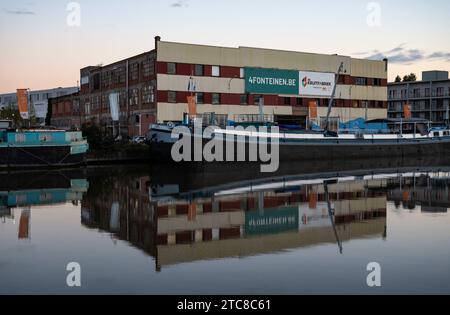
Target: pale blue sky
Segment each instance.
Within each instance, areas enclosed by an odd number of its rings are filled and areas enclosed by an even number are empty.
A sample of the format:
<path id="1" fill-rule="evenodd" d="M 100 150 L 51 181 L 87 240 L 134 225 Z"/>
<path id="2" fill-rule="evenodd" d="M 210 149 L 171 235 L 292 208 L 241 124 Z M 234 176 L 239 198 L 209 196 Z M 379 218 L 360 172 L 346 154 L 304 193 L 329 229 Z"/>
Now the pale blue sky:
<path id="1" fill-rule="evenodd" d="M 11 91 L 19 87 L 35 89 L 75 85 L 79 75 L 79 68 L 92 64 L 107 63 L 152 49 L 154 35 L 160 35 L 163 40 L 236 47 L 249 46 L 323 53 L 335 53 L 357 57 L 372 57 L 379 58 L 384 55 L 391 57 L 390 78 L 403 74 L 430 69 L 450 70 L 450 1 L 444 0 L 423 1 L 419 0 L 390 0 L 376 1 L 381 7 L 381 26 L 372 27 L 367 24 L 369 0 L 330 0 L 314 1 L 292 0 L 185 0 L 80 0 L 81 10 L 81 27 L 69 27 L 66 22 L 67 16 L 66 6 L 71 1 L 59 0 L 0 0 L 0 49 L 2 57 L 0 61 L 0 92 Z"/>

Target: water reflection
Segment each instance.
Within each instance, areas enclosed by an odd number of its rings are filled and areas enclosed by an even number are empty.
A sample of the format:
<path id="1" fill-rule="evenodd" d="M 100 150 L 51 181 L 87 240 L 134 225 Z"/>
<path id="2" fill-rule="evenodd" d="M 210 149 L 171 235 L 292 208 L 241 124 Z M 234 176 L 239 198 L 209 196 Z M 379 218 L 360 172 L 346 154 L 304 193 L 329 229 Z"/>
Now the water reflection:
<path id="1" fill-rule="evenodd" d="M 406 209 L 415 209 L 420 207 L 421 211 L 446 212 L 450 202 L 448 189 L 450 174 L 442 172 L 421 173 L 413 172 L 372 175 L 346 173 L 335 177 L 326 177 L 331 174 L 313 174 L 269 179 L 240 181 L 199 188 L 197 184 L 192 187 L 175 183 L 161 185 L 150 176 L 135 176 L 122 174 L 105 180 L 101 177 L 103 185 L 93 182 L 93 187 L 103 186 L 102 190 L 91 190 L 84 196 L 82 204 L 82 225 L 111 233 L 118 239 L 127 241 L 154 257 L 158 272 L 167 266 L 189 262 L 236 257 L 244 257 L 327 244 L 335 244 L 337 253 L 345 253 L 345 243 L 351 240 L 366 239 L 387 239 L 387 206 L 390 201 Z"/>
<path id="2" fill-rule="evenodd" d="M 31 238 L 31 222 L 32 208 L 38 206 L 61 204 L 70 202 L 77 206 L 82 200 L 84 194 L 88 192 L 89 187 L 85 170 L 71 170 L 69 171 L 29 172 L 5 173 L 0 174 L 0 217 L 5 224 L 7 220 L 15 222 L 18 218 L 18 239 L 25 240 Z"/>
<path id="3" fill-rule="evenodd" d="M 177 279 L 183 275 L 193 281 L 204 281 L 201 275 L 209 269 L 211 281 L 208 291 L 214 279 L 217 283 L 217 293 L 232 292 L 236 289 L 228 274 L 247 278 L 247 288 L 261 283 L 257 272 L 272 270 L 273 259 L 286 268 L 273 271 L 267 277 L 274 281 L 274 287 L 289 292 L 310 292 L 312 284 L 314 292 L 322 292 L 333 285 L 333 275 L 326 271 L 341 270 L 344 280 L 340 289 L 358 293 L 365 288 L 365 267 L 369 259 L 375 259 L 393 269 L 388 279 L 398 280 L 387 287 L 397 293 L 409 285 L 395 275 L 405 278 L 425 272 L 430 279 L 427 285 L 446 291 L 449 285 L 443 279 L 448 276 L 448 219 L 446 215 L 450 204 L 450 167 L 401 167 L 354 171 L 336 166 L 321 172 L 315 167 L 304 166 L 305 171 L 295 173 L 283 172 L 266 177 L 250 176 L 250 169 L 205 169 L 128 167 L 113 167 L 71 171 L 54 171 L 46 173 L 22 173 L 0 174 L 0 248 L 5 254 L 0 255 L 0 276 L 5 284 L 0 290 L 21 292 L 30 284 L 27 277 L 16 277 L 25 270 L 39 294 L 49 288 L 63 293 L 65 289 L 65 264 L 74 259 L 91 271 L 86 290 L 98 290 L 103 293 L 121 286 L 111 286 L 111 281 L 122 284 L 131 291 L 161 293 L 161 288 L 170 293 L 188 293 Z M 413 260 L 417 266 L 409 273 L 403 269 L 405 261 Z M 428 226 L 426 234 L 419 233 L 422 226 Z M 201 293 L 204 286 L 197 284 L 196 291 Z M 421 246 L 422 257 L 417 254 L 417 246 Z M 274 293 L 270 287 L 261 293 Z M 309 280 L 298 284 L 301 277 Z M 39 283 L 48 283 L 44 289 Z M 16 267 L 18 261 L 23 268 Z"/>

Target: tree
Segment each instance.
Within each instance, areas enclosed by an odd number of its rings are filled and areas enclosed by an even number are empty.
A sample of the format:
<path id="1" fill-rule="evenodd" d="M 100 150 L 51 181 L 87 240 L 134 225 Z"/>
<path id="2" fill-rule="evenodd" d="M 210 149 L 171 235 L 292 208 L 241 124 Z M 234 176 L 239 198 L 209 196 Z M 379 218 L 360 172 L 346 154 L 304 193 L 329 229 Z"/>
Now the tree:
<path id="1" fill-rule="evenodd" d="M 412 73 L 408 75 L 406 75 L 404 76 L 403 81 L 404 82 L 413 82 L 417 81 L 417 77 L 416 74 Z"/>
<path id="2" fill-rule="evenodd" d="M 402 82 L 402 78 L 398 75 L 397 76 L 395 79 L 395 83 L 399 83 Z"/>
<path id="3" fill-rule="evenodd" d="M 19 112 L 20 111 L 11 107 L 7 107 L 1 110 L 0 111 L 0 119 L 9 120 L 11 120 L 12 121 L 14 126 L 21 126 L 21 125 L 23 121 Z"/>

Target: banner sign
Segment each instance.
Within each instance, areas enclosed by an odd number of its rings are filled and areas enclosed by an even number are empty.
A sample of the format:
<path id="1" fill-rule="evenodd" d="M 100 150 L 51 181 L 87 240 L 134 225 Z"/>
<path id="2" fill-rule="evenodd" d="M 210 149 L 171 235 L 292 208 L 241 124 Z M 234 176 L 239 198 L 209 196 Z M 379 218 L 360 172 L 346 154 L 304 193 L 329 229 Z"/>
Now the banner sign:
<path id="1" fill-rule="evenodd" d="M 246 93 L 293 95 L 306 96 L 323 96 L 330 97 L 333 91 L 336 79 L 336 75 L 332 73 L 310 72 L 291 70 L 265 69 L 257 68 L 245 68 L 245 89 Z"/>
<path id="2" fill-rule="evenodd" d="M 275 234 L 299 229 L 299 220 L 300 220 L 298 208 L 292 207 L 293 208 L 278 209 L 266 210 L 262 213 L 258 212 L 246 212 L 245 217 L 245 231 L 246 235 L 260 235 Z"/>
<path id="3" fill-rule="evenodd" d="M 19 111 L 22 119 L 29 119 L 28 102 L 28 98 L 27 89 L 17 89 L 17 96 Z"/>
<path id="4" fill-rule="evenodd" d="M 330 97 L 332 94 L 336 78 L 336 74 L 331 73 L 307 72 L 299 71 L 300 85 L 299 95 L 304 96 L 325 96 Z"/>
<path id="5" fill-rule="evenodd" d="M 188 96 L 187 99 L 188 103 L 188 107 L 189 115 L 191 116 L 195 116 L 197 115 L 197 111 L 196 96 Z"/>
<path id="6" fill-rule="evenodd" d="M 404 107 L 404 118 L 406 119 L 410 119 L 412 118 L 412 114 L 411 105 L 407 104 L 405 104 Z"/>
<path id="7" fill-rule="evenodd" d="M 299 78 L 298 71 L 292 70 L 263 69 L 258 68 L 245 68 L 245 89 L 247 93 L 276 94 L 298 94 L 299 88 Z"/>
<path id="8" fill-rule="evenodd" d="M 47 115 L 48 109 L 48 103 L 47 101 L 43 101 L 41 102 L 34 102 L 33 105 L 36 119 L 37 118 L 45 119 Z"/>
<path id="9" fill-rule="evenodd" d="M 119 93 L 112 93 L 109 95 L 110 107 L 110 108 L 112 120 L 116 122 L 119 121 Z"/>

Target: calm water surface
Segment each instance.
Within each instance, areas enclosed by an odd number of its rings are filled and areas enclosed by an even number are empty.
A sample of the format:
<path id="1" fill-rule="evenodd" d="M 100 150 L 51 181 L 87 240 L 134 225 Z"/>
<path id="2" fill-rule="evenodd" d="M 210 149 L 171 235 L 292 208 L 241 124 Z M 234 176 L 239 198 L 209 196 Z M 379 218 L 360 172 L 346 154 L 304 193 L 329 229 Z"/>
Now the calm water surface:
<path id="1" fill-rule="evenodd" d="M 379 174 L 326 173 L 298 174 L 267 179 L 255 179 L 246 175 L 238 176 L 208 170 L 191 172 L 181 169 L 163 166 L 150 169 L 145 167 L 121 167 L 40 173 L 0 174 L 0 293 L 64 293 L 229 294 L 376 293 L 450 293 L 450 169 L 419 170 L 399 169 L 385 170 Z M 382 287 L 374 289 L 366 286 L 367 264 L 376 261 L 382 266 Z M 71 261 L 81 264 L 82 288 L 68 288 L 66 267 Z"/>

